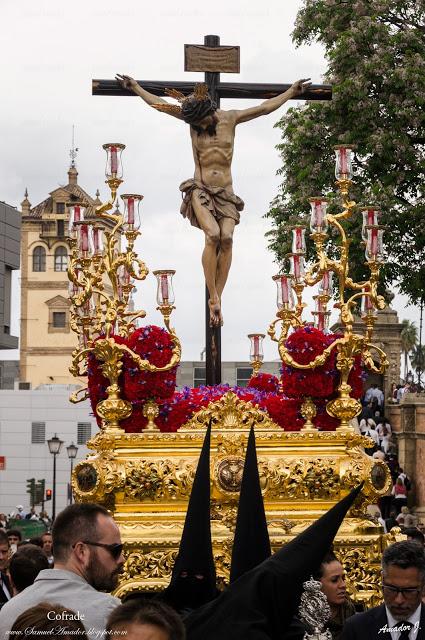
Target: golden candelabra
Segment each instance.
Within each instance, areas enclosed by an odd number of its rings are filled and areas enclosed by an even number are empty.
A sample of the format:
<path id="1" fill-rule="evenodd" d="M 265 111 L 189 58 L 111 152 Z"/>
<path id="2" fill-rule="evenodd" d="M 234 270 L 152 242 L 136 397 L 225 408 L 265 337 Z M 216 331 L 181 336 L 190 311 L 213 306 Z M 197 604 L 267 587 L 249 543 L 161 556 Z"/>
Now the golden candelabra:
<path id="1" fill-rule="evenodd" d="M 157 276 L 158 286 L 157 303 L 173 343 L 172 356 L 169 363 L 162 367 L 157 367 L 141 357 L 126 345 L 121 343 L 137 328 L 137 319 L 145 317 L 146 311 L 132 309 L 133 280 L 144 280 L 149 272 L 146 266 L 138 257 L 134 249 L 134 242 L 140 234 L 139 206 L 143 196 L 136 194 L 123 194 L 124 212 L 119 212 L 118 205 L 112 214 L 117 198 L 117 191 L 123 181 L 121 155 L 126 145 L 115 143 L 102 145 L 107 154 L 106 167 L 106 182 L 110 190 L 110 199 L 96 208 L 94 218 L 88 217 L 82 203 L 74 202 L 68 204 L 70 213 L 69 230 L 71 257 L 68 267 L 71 327 L 77 333 L 79 343 L 72 356 L 70 371 L 76 377 L 86 376 L 90 354 L 99 362 L 102 373 L 108 379 L 107 398 L 97 404 L 96 412 L 102 419 L 103 429 L 108 433 L 118 435 L 124 433 L 119 423 L 132 414 L 131 403 L 120 397 L 119 377 L 122 371 L 124 354 L 128 354 L 140 371 L 157 372 L 170 370 L 180 362 L 181 346 L 174 329 L 170 327 L 170 315 L 173 309 L 174 296 L 172 286 L 172 275 L 176 272 L 163 270 L 153 273 Z M 145 403 L 144 414 L 148 420 L 147 431 L 157 431 L 154 421 L 159 409 L 152 398 Z M 71 396 L 71 402 L 80 402 L 88 397 L 87 386 Z"/>
<path id="2" fill-rule="evenodd" d="M 377 310 L 385 309 L 385 299 L 377 293 L 380 267 L 383 261 L 383 227 L 379 225 L 379 211 L 372 206 L 363 208 L 362 236 L 366 249 L 366 264 L 370 272 L 370 279 L 356 283 L 349 275 L 349 239 L 341 223 L 350 218 L 358 208 L 355 202 L 349 199 L 349 189 L 352 182 L 352 145 L 339 145 L 336 149 L 336 182 L 342 204 L 342 211 L 334 215 L 327 212 L 328 201 L 322 196 L 311 198 L 310 236 L 314 243 L 317 258 L 309 268 L 305 268 L 306 245 L 305 240 L 306 227 L 300 224 L 292 227 L 292 252 L 286 256 L 290 263 L 289 272 L 274 276 L 277 286 L 277 317 L 270 325 L 268 333 L 272 339 L 277 342 L 281 360 L 286 364 L 297 369 L 313 369 L 324 364 L 336 348 L 336 366 L 340 374 L 337 398 L 328 402 L 326 407 L 328 414 L 340 420 L 339 430 L 353 429 L 349 423 L 361 410 L 361 403 L 350 395 L 351 387 L 347 382 L 356 357 L 360 355 L 363 362 L 371 371 L 382 374 L 389 364 L 384 352 L 370 341 L 377 317 Z M 306 286 L 319 285 L 318 293 L 315 297 L 315 327 L 327 332 L 330 313 L 328 305 L 333 295 L 333 274 L 337 277 L 338 299 L 334 307 L 340 310 L 340 317 L 343 328 L 343 336 L 338 338 L 308 364 L 300 364 L 290 354 L 285 344 L 291 328 L 304 327 L 307 323 L 301 318 L 306 305 L 301 301 Z M 339 259 L 331 259 L 326 252 L 329 226 L 339 234 Z M 363 336 L 353 332 L 354 312 L 358 306 L 361 301 L 361 317 L 365 327 Z M 303 404 L 303 411 L 308 413 L 308 428 L 311 428 L 311 401 Z M 343 293 L 348 290 L 355 292 L 346 299 Z M 276 337 L 276 326 L 281 323 L 280 336 Z M 378 360 L 378 365 L 374 360 L 372 352 Z"/>

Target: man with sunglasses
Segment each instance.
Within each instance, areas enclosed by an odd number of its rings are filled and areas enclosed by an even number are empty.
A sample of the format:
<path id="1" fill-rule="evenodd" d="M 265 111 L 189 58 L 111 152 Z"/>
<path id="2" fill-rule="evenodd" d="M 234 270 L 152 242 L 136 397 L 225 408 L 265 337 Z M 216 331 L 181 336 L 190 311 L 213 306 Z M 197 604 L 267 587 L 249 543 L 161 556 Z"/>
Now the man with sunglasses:
<path id="1" fill-rule="evenodd" d="M 384 604 L 373 608 L 366 612 L 349 618 L 344 627 L 341 640 L 425 640 L 425 605 L 420 601 L 425 592 L 425 557 L 424 548 L 416 542 L 408 540 L 391 545 L 384 551 L 382 561 L 382 588 Z"/>
<path id="2" fill-rule="evenodd" d="M 118 527 L 106 509 L 96 504 L 74 504 L 69 506 L 58 515 L 52 528 L 54 568 L 40 571 L 34 583 L 9 601 L 0 612 L 0 638 L 8 638 L 10 629 L 18 616 L 29 608 L 43 602 L 50 602 L 61 605 L 73 610 L 84 625 L 90 638 L 104 638 L 107 619 L 113 610 L 120 604 L 120 600 L 107 593 L 115 588 L 124 563 L 123 548 Z M 57 626 L 66 626 L 66 621 L 59 620 Z"/>

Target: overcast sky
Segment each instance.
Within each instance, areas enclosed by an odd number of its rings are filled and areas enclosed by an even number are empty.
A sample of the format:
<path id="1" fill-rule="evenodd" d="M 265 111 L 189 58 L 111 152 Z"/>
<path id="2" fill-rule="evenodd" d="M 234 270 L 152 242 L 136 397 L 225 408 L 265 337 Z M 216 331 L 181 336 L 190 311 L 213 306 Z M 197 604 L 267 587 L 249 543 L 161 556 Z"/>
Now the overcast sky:
<path id="1" fill-rule="evenodd" d="M 172 321 L 183 344 L 183 360 L 198 360 L 204 345 L 204 284 L 200 261 L 203 243 L 202 233 L 181 217 L 179 183 L 193 175 L 193 161 L 187 125 L 149 108 L 139 97 L 92 97 L 91 78 L 113 78 L 116 73 L 126 73 L 140 80 L 203 80 L 202 74 L 184 73 L 184 43 L 203 43 L 204 34 L 219 34 L 222 44 L 241 46 L 241 74 L 222 74 L 222 81 L 269 82 L 291 82 L 302 77 L 311 77 L 314 83 L 321 83 L 325 65 L 323 50 L 316 44 L 295 49 L 290 37 L 300 2 L 296 0 L 271 0 L 256 4 L 240 0 L 216 0 L 208 3 L 191 0 L 147 2 L 143 0 L 75 0 L 71 3 L 63 0 L 1 0 L 2 31 L 1 54 L 3 60 L 1 113 L 0 200 L 19 207 L 27 186 L 33 207 L 48 196 L 49 192 L 66 183 L 73 124 L 78 155 L 79 184 L 92 196 L 99 187 L 103 201 L 108 196 L 104 180 L 104 152 L 100 146 L 106 142 L 123 142 L 127 147 L 123 156 L 125 182 L 120 192 L 142 193 L 142 236 L 136 247 L 151 271 L 162 268 L 175 268 L 176 308 Z M 246 203 L 235 233 L 233 263 L 223 299 L 222 360 L 247 360 L 249 350 L 248 332 L 264 332 L 275 315 L 275 286 L 270 277 L 278 271 L 263 236 L 270 224 L 262 218 L 277 191 L 280 180 L 275 174 L 281 163 L 274 146 L 280 142 L 280 132 L 272 127 L 286 109 L 237 127 L 233 168 L 234 190 Z M 135 303 L 148 311 L 147 322 L 161 324 L 161 318 L 155 310 L 155 277 L 150 273 L 147 280 L 139 285 Z M 417 309 L 407 308 L 400 297 L 397 302 L 401 318 L 417 319 Z M 221 108 L 245 108 L 257 102 L 222 100 Z M 276 346 L 268 340 L 265 344 L 266 359 L 277 358 Z M 18 356 L 10 351 L 7 357 Z M 18 332 L 17 319 L 14 334 Z"/>

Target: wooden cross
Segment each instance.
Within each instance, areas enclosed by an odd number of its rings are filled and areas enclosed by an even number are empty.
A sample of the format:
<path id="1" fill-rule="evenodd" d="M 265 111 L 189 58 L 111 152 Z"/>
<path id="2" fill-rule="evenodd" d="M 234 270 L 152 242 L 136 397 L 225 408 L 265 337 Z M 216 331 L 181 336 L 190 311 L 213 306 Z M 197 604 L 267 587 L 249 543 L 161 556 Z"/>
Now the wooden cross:
<path id="1" fill-rule="evenodd" d="M 278 95 L 290 88 L 291 84 L 237 83 L 220 83 L 220 72 L 231 73 L 239 73 L 239 46 L 220 46 L 220 37 L 215 35 L 206 35 L 204 39 L 204 45 L 185 45 L 185 71 L 198 71 L 205 72 L 205 82 L 208 86 L 208 91 L 220 108 L 220 98 L 261 99 L 267 99 Z M 205 315 L 206 347 L 206 385 L 221 384 L 221 327 L 210 328 L 210 312 L 208 302 L 209 295 L 206 287 L 206 311 Z M 149 81 L 141 80 L 137 82 L 145 89 L 154 95 L 166 96 L 165 89 L 176 89 L 186 95 L 193 93 L 193 82 L 166 81 Z M 134 92 L 124 89 L 117 80 L 109 80 L 93 79 L 92 84 L 92 95 L 122 96 L 135 96 Z M 312 84 L 302 95 L 302 100 L 332 100 L 332 87 L 328 85 L 316 85 Z"/>

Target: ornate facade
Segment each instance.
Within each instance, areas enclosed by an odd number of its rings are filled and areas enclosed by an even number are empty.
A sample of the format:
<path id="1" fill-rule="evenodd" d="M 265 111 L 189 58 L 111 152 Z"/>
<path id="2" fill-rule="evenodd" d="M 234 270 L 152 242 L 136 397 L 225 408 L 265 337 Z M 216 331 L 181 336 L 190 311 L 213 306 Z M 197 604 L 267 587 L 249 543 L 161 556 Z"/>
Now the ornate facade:
<path id="1" fill-rule="evenodd" d="M 68 183 L 50 192 L 49 197 L 33 208 L 26 195 L 22 203 L 21 252 L 21 327 L 20 350 L 20 380 L 31 388 L 44 384 L 74 384 L 78 381 L 69 372 L 71 354 L 75 347 L 77 340 L 69 325 L 69 309 L 67 268 L 69 252 L 68 231 L 68 203 L 82 202 L 86 208 L 86 217 L 94 216 L 94 208 L 100 204 L 98 193 L 94 199 L 78 185 L 78 173 L 73 163 L 68 172 Z"/>

